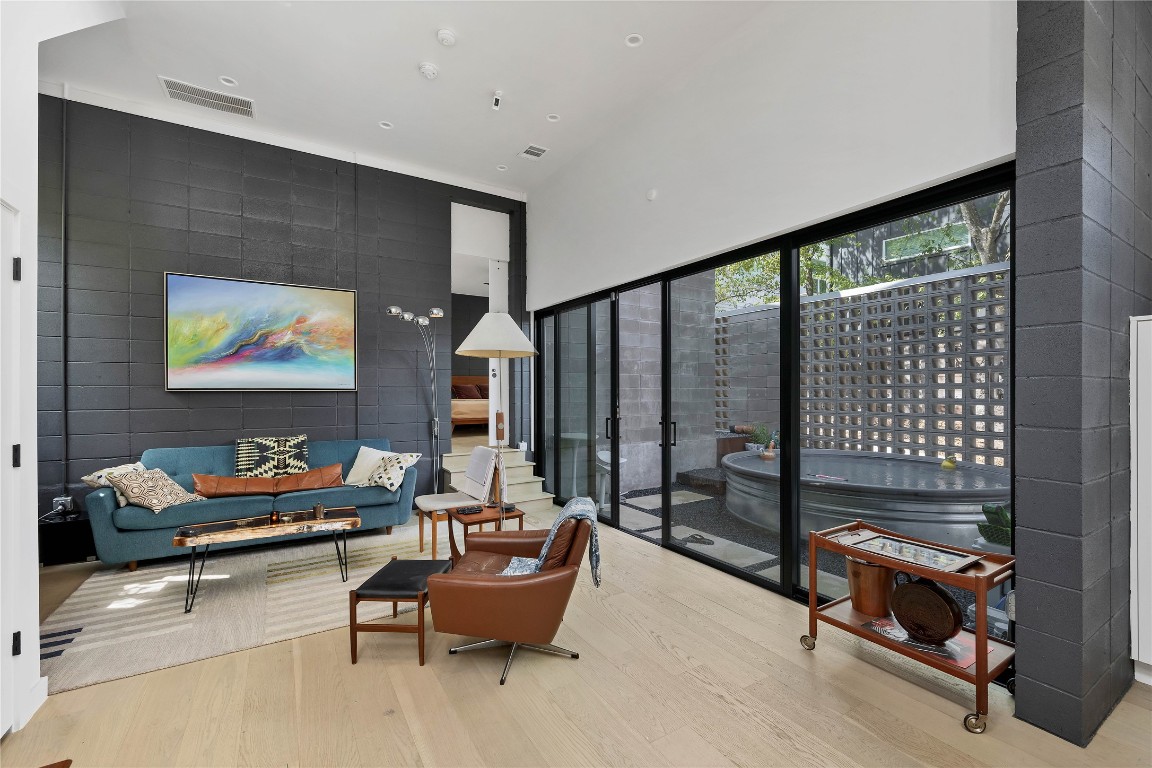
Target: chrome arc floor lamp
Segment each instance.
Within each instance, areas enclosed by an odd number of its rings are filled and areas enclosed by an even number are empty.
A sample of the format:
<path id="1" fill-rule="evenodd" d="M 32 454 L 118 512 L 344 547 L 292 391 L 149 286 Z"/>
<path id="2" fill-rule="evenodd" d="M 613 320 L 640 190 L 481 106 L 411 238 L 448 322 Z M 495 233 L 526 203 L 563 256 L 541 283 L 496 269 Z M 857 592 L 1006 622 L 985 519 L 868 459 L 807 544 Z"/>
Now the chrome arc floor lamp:
<path id="1" fill-rule="evenodd" d="M 445 314 L 443 308 L 433 307 L 429 309 L 427 315 L 417 315 L 398 306 L 387 306 L 386 314 L 411 323 L 416 326 L 423 341 L 428 359 L 431 390 L 431 437 L 433 494 L 440 493 L 441 472 L 440 429 L 438 406 L 437 375 L 435 335 L 430 326 L 432 320 L 444 318 Z"/>

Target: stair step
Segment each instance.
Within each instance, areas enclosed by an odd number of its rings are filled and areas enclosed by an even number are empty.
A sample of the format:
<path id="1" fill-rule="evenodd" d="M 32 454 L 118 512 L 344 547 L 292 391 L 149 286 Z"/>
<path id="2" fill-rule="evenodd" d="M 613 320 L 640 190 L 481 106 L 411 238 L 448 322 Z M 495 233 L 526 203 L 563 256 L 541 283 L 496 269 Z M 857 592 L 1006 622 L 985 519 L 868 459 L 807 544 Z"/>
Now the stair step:
<path id="1" fill-rule="evenodd" d="M 514 502 L 518 505 L 544 499 L 551 501 L 554 497 L 553 494 L 537 490 L 519 490 L 514 486 L 509 486 L 508 491 L 508 501 Z"/>
<path id="2" fill-rule="evenodd" d="M 516 507 L 527 513 L 546 513 L 555 511 L 556 507 L 551 496 L 550 497 L 530 501 L 518 502 Z"/>
<path id="3" fill-rule="evenodd" d="M 506 464 L 506 475 L 510 482 L 514 478 L 534 477 L 534 464 L 531 462 L 522 462 L 514 463 L 510 462 Z M 457 481 L 462 482 L 466 472 L 466 468 L 453 469 L 446 467 L 443 470 L 448 482 L 457 485 Z"/>
<path id="4" fill-rule="evenodd" d="M 471 457 L 471 452 L 465 453 L 448 453 L 442 454 L 442 466 L 447 469 L 454 470 L 463 470 L 467 468 Z M 525 459 L 524 452 L 517 449 L 506 448 L 502 453 L 505 464 L 509 465 L 525 463 Z"/>
<path id="5" fill-rule="evenodd" d="M 507 486 L 509 498 L 521 497 L 531 493 L 538 493 L 542 492 L 542 487 L 543 479 L 536 477 L 509 479 Z M 449 489 L 459 490 L 459 486 L 448 483 Z"/>

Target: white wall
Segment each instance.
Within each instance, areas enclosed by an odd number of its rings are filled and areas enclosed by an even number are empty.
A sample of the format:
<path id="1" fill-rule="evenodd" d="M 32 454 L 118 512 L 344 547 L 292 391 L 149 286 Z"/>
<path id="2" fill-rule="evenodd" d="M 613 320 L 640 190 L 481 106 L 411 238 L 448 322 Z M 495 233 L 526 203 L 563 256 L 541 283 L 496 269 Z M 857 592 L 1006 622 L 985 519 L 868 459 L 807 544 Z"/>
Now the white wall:
<path id="1" fill-rule="evenodd" d="M 528 307 L 533 310 L 690 262 L 1010 159 L 1015 151 L 1016 4 L 1011 2 L 829 3 L 775 3 L 628 114 L 599 141 L 529 196 Z M 645 198 L 649 189 L 658 191 L 654 202 Z"/>
<path id="2" fill-rule="evenodd" d="M 0 654 L 5 655 L 0 670 L 0 693 L 4 698 L 2 732 L 23 727 L 46 697 L 46 679 L 40 676 L 38 624 L 39 620 L 37 510 L 36 338 L 37 252 L 37 101 L 38 43 L 47 39 L 124 16 L 119 2 L 2 2 L 0 8 L 0 197 L 15 216 L 5 216 L 5 248 L 22 257 L 23 280 L 14 283 L 8 259 L 0 266 L 0 508 Z M 22 632 L 23 654 L 11 658 L 11 638 L 14 631 Z M 22 445 L 22 467 L 12 469 L 9 454 L 12 444 Z"/>

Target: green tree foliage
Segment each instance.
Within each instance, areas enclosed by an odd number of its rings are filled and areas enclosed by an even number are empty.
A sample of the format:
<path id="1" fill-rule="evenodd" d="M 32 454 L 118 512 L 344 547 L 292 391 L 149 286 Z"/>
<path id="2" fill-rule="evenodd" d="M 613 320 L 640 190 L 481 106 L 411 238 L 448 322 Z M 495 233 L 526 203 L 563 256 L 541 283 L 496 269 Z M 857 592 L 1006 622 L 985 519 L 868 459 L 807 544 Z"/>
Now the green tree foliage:
<path id="1" fill-rule="evenodd" d="M 780 302 L 780 283 L 781 263 L 779 251 L 721 267 L 716 270 L 716 301 L 719 306 L 730 308 L 776 303 Z M 808 295 L 856 287 L 849 278 L 829 266 L 829 243 L 818 243 L 804 246 L 800 250 L 800 281 L 803 291 Z"/>

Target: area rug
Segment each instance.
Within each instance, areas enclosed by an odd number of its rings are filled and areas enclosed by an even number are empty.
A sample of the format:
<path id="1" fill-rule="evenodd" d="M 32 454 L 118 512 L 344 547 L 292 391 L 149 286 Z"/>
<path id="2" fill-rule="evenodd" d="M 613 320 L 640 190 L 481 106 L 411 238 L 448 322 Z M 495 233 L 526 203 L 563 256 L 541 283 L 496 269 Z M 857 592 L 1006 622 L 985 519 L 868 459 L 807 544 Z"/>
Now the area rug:
<path id="1" fill-rule="evenodd" d="M 121 568 L 98 571 L 88 578 L 41 626 L 41 667 L 49 682 L 50 694 L 337 628 L 348 624 L 348 593 L 385 564 L 394 555 L 402 559 L 428 559 L 430 547 L 419 553 L 416 521 L 393 529 L 393 534 L 357 534 L 348 536 L 349 580 L 342 583 L 332 538 L 315 538 L 298 544 L 212 552 L 206 564 L 192 613 L 183 613 L 188 561 L 183 558 L 143 565 L 133 573 Z M 357 611 L 362 621 L 391 615 L 391 604 L 361 603 Z M 401 610 L 414 611 L 414 604 L 401 604 Z"/>

